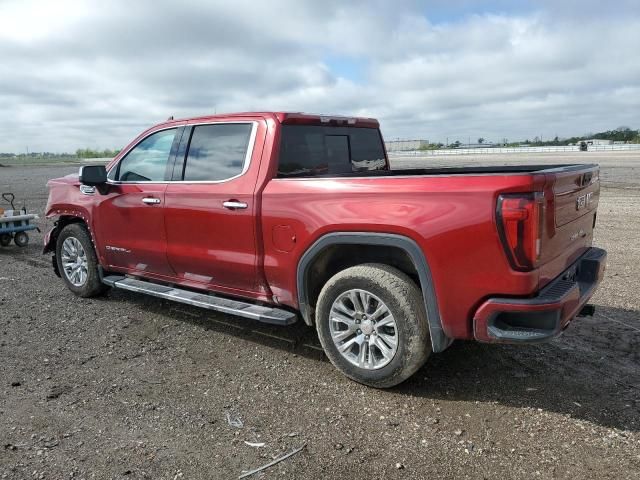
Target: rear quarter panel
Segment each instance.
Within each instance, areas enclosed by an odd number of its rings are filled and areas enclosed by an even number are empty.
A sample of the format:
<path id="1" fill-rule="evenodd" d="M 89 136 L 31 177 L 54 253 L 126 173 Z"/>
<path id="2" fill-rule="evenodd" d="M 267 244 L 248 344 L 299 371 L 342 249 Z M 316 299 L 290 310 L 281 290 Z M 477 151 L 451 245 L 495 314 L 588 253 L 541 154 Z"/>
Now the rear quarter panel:
<path id="1" fill-rule="evenodd" d="M 544 179 L 518 174 L 519 175 L 426 176 L 363 178 L 275 179 L 266 184 L 262 197 L 262 216 L 265 276 L 274 294 L 286 305 L 297 307 L 296 269 L 299 259 L 311 244 L 326 233 L 355 231 L 399 234 L 411 238 L 422 248 L 431 269 L 444 330 L 452 338 L 472 338 L 470 318 L 477 305 L 485 298 L 495 294 L 508 295 L 528 295 L 536 290 L 539 276 L 538 272 L 522 273 L 511 270 L 502 248 L 495 225 L 495 208 L 498 192 L 542 190 Z"/>

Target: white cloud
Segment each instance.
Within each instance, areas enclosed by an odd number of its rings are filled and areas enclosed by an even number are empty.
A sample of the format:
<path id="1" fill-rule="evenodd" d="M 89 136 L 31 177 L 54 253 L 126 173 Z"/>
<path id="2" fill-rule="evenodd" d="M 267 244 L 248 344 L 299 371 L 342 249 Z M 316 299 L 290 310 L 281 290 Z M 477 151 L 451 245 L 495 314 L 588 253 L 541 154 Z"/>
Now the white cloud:
<path id="1" fill-rule="evenodd" d="M 599 3 L 583 2 L 573 8 L 549 2 L 535 10 L 523 10 L 517 14 L 486 13 L 460 14 L 436 22 L 429 19 L 430 4 L 377 2 L 221 1 L 151 2 L 23 1 L 0 2 L 0 129 L 0 151 L 47 150 L 62 151 L 85 147 L 121 147 L 144 128 L 168 117 L 258 109 L 330 112 L 378 117 L 387 137 L 425 137 L 431 139 L 482 137 L 493 139 L 577 134 L 625 125 L 639 128 L 637 112 L 640 106 L 640 16 L 634 2 L 623 2 L 614 9 L 600 11 Z M 332 69 L 331 57 L 355 64 L 359 74 Z"/>

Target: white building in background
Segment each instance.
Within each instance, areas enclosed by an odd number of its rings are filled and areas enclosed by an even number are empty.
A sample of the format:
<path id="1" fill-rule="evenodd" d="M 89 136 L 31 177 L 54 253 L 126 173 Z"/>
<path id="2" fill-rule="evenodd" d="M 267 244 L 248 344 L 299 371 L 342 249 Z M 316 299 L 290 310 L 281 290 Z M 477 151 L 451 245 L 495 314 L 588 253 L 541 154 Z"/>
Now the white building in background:
<path id="1" fill-rule="evenodd" d="M 388 140 L 390 141 L 385 141 L 385 145 L 388 152 L 399 151 L 407 151 L 418 150 L 422 148 L 425 148 L 429 145 L 427 140 Z"/>
<path id="2" fill-rule="evenodd" d="M 613 144 L 613 140 L 601 139 L 588 139 L 590 140 L 585 140 L 586 145 L 609 145 Z"/>

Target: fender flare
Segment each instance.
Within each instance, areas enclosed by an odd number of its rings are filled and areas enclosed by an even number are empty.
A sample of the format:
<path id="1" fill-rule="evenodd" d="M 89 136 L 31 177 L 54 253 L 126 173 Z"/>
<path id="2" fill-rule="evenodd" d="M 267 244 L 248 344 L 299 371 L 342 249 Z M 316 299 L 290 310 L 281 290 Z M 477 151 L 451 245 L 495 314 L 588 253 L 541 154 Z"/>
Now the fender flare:
<path id="1" fill-rule="evenodd" d="M 318 255 L 329 246 L 339 244 L 354 244 L 384 246 L 400 248 L 408 254 L 418 273 L 428 319 L 432 349 L 435 353 L 443 351 L 452 343 L 453 339 L 449 338 L 443 330 L 431 273 L 426 257 L 422 250 L 414 240 L 402 235 L 365 232 L 335 232 L 324 235 L 314 242 L 304 253 L 299 260 L 296 275 L 299 310 L 306 324 L 313 325 L 313 313 L 309 303 L 307 292 L 307 272 L 309 267 Z"/>
<path id="2" fill-rule="evenodd" d="M 59 210 L 53 209 L 47 212 L 47 218 L 53 218 L 58 217 L 54 224 L 54 226 L 45 234 L 42 254 L 46 254 L 55 251 L 55 246 L 57 241 L 57 237 L 61 230 L 67 225 L 71 223 L 83 223 L 87 228 L 89 235 L 94 246 L 96 249 L 96 245 L 93 232 L 90 227 L 87 215 L 83 211 L 69 210 Z"/>

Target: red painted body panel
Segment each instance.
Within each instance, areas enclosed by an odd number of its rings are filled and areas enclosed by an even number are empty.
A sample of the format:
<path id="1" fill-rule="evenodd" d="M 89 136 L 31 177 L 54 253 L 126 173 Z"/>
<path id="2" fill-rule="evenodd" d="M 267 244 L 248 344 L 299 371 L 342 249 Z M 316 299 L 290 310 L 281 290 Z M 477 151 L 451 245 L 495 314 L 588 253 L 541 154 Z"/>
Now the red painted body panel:
<path id="1" fill-rule="evenodd" d="M 93 196 L 95 203 L 92 221 L 99 247 L 106 259 L 106 268 L 126 268 L 129 272 L 141 275 L 151 273 L 167 276 L 173 276 L 174 272 L 168 263 L 166 255 L 167 241 L 164 216 L 163 205 L 167 184 L 129 184 L 113 185 L 107 194 Z M 159 200 L 159 204 L 143 204 L 143 198 L 153 198 Z"/>
<path id="2" fill-rule="evenodd" d="M 499 240 L 494 220 L 496 195 L 506 188 L 513 191 L 530 191 L 534 187 L 531 175 L 486 176 L 454 176 L 312 179 L 278 179 L 270 181 L 262 195 L 265 256 L 265 274 L 273 293 L 279 297 L 281 302 L 295 307 L 297 303 L 296 281 L 294 265 L 311 244 L 324 234 L 336 231 L 380 232 L 404 235 L 416 241 L 424 252 L 432 274 L 444 329 L 448 336 L 456 338 L 469 338 L 472 332 L 468 320 L 480 300 L 498 292 L 507 295 L 529 295 L 538 288 L 539 272 L 522 273 L 511 270 Z M 297 239 L 294 249 L 290 253 L 281 251 L 273 243 L 272 229 L 289 224 Z"/>
<path id="3" fill-rule="evenodd" d="M 256 185 L 267 126 L 263 118 L 249 118 L 257 123 L 256 139 L 249 167 L 245 174 L 228 181 L 218 182 L 169 183 L 165 196 L 164 208 L 168 242 L 167 253 L 170 264 L 180 280 L 189 280 L 200 283 L 201 288 L 225 288 L 235 290 L 237 294 L 257 293 L 264 295 L 269 291 L 257 274 L 258 263 L 257 230 Z M 223 207 L 224 201 L 238 201 L 247 204 L 247 208 L 232 210 Z"/>
<path id="4" fill-rule="evenodd" d="M 444 331 L 450 338 L 473 338 L 473 317 L 478 308 L 491 297 L 531 297 L 591 246 L 593 215 L 597 206 L 598 177 L 589 185 L 570 187 L 586 170 L 563 173 L 462 174 L 282 179 L 275 178 L 281 122 L 312 123 L 323 121 L 317 116 L 263 112 L 204 117 L 168 122 L 141 133 L 108 167 L 114 166 L 131 147 L 157 129 L 186 124 L 246 120 L 255 121 L 259 126 L 249 168 L 241 177 L 221 183 L 166 183 L 110 187 L 109 194 L 88 196 L 80 194 L 77 176 L 51 181 L 47 216 L 66 215 L 83 217 L 92 231 L 101 264 L 112 270 L 136 274 L 181 285 L 271 302 L 275 294 L 280 303 L 298 309 L 296 273 L 300 258 L 315 241 L 326 234 L 336 232 L 369 232 L 401 234 L 417 242 L 430 266 Z M 546 213 L 540 267 L 526 273 L 511 268 L 497 230 L 496 209 L 498 195 L 517 192 L 544 192 Z M 593 203 L 577 217 L 570 210 L 577 195 L 591 192 Z M 139 202 L 144 194 L 162 197 L 162 205 L 150 207 Z M 228 210 L 221 206 L 228 199 L 248 203 L 246 210 Z M 138 252 L 127 260 L 124 253 L 105 250 L 111 244 Z M 376 128 L 378 122 L 372 119 L 356 119 L 354 124 Z M 560 204 L 564 223 L 555 221 L 556 201 Z M 141 270 L 139 263 L 149 265 Z"/>

